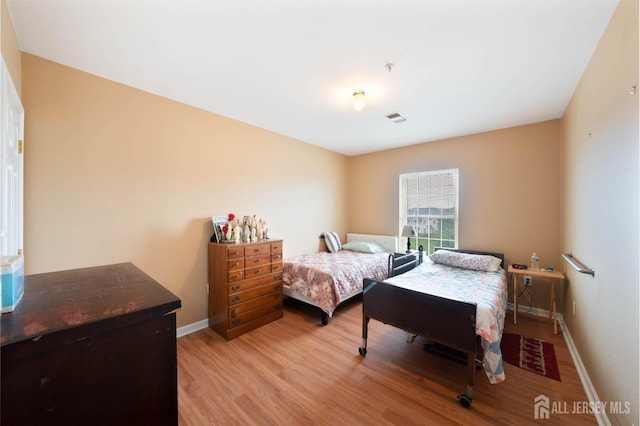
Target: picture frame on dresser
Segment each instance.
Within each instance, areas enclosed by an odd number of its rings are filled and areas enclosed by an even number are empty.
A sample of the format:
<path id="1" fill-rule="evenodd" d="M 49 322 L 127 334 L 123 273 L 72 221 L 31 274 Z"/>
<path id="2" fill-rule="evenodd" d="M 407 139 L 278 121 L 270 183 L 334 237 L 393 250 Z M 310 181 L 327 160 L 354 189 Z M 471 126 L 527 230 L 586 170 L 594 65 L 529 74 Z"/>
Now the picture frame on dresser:
<path id="1" fill-rule="evenodd" d="M 212 242 L 216 242 L 220 243 L 224 241 L 224 236 L 222 232 L 222 228 L 227 222 L 227 218 L 223 216 L 212 216 L 213 231 L 214 239 L 212 239 Z"/>

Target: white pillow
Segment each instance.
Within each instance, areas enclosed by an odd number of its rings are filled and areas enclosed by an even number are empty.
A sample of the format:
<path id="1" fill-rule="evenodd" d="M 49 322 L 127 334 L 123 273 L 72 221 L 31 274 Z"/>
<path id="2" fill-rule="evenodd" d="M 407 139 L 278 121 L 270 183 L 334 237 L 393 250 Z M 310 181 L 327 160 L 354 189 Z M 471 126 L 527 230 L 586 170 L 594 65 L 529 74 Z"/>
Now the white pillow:
<path id="1" fill-rule="evenodd" d="M 324 232 L 324 238 L 326 245 L 330 252 L 334 253 L 339 251 L 342 249 L 342 245 L 340 239 L 340 238 L 336 232 Z"/>
<path id="2" fill-rule="evenodd" d="M 342 245 L 342 250 L 348 250 L 366 253 L 383 253 L 386 251 L 382 247 L 375 243 L 366 242 L 362 242 L 358 241 L 359 242 L 348 242 Z"/>
<path id="3" fill-rule="evenodd" d="M 446 250 L 438 250 L 429 256 L 432 261 L 441 264 L 461 268 L 480 271 L 494 272 L 499 270 L 501 262 L 501 259 L 490 255 L 484 255 L 454 252 Z"/>

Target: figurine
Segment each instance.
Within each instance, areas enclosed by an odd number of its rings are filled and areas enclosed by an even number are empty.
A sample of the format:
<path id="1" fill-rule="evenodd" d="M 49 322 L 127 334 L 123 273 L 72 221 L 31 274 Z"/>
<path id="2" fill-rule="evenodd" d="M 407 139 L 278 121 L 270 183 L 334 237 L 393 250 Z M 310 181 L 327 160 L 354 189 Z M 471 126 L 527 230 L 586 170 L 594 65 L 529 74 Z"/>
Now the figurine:
<path id="1" fill-rule="evenodd" d="M 249 216 L 244 216 L 242 226 L 242 241 L 244 242 L 248 242 L 251 240 L 250 235 L 251 220 Z"/>
<path id="2" fill-rule="evenodd" d="M 251 231 L 250 229 L 251 235 L 251 241 L 253 242 L 258 240 L 257 229 L 257 225 L 258 225 L 256 217 L 256 215 L 253 215 L 253 217 L 251 220 Z"/>
<path id="3" fill-rule="evenodd" d="M 259 221 L 258 227 L 259 229 L 258 234 L 260 239 L 265 240 L 267 239 L 267 226 L 266 222 L 262 217 Z"/>

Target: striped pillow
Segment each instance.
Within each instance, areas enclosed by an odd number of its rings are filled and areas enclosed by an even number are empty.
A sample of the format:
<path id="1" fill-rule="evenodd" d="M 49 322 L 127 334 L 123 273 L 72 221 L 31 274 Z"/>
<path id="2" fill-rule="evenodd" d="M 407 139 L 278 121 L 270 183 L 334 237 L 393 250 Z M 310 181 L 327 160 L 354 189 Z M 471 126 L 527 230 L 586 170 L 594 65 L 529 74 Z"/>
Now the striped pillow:
<path id="1" fill-rule="evenodd" d="M 337 233 L 335 232 L 326 232 L 323 234 L 326 245 L 330 252 L 334 253 L 340 251 L 342 248 L 341 242 L 339 237 Z"/>

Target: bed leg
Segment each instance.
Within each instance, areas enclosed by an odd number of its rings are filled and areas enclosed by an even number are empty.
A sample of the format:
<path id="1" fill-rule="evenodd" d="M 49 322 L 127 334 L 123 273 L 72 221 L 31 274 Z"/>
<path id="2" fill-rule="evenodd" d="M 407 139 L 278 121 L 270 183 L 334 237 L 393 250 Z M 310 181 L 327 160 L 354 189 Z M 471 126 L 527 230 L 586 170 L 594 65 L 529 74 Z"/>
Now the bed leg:
<path id="1" fill-rule="evenodd" d="M 475 363 L 476 353 L 469 353 L 467 356 L 467 365 L 468 371 L 467 390 L 465 394 L 458 395 L 458 399 L 461 405 L 466 408 L 469 408 L 471 405 L 473 397 L 473 392 L 476 362 Z"/>
<path id="2" fill-rule="evenodd" d="M 362 339 L 362 345 L 359 349 L 359 353 L 361 356 L 365 356 L 367 352 L 367 346 L 368 328 L 369 318 L 363 316 L 363 320 Z"/>
<path id="3" fill-rule="evenodd" d="M 324 326 L 328 325 L 329 320 L 329 316 L 326 312 L 322 311 L 321 314 L 321 324 Z"/>

